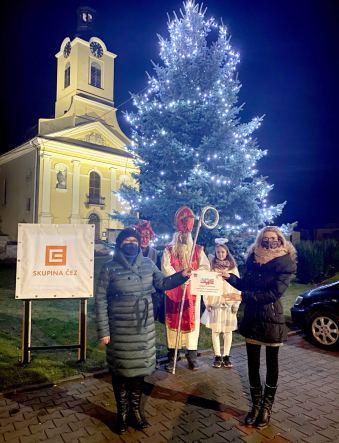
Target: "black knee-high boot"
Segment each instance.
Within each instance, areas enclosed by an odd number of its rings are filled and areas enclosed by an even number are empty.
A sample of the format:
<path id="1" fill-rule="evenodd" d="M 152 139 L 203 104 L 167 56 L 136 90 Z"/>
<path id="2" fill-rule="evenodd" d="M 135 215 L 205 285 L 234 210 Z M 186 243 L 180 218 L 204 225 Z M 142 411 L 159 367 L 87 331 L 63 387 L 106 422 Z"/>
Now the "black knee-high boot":
<path id="1" fill-rule="evenodd" d="M 127 430 L 128 426 L 127 421 L 128 423 L 129 403 L 129 393 L 127 381 L 120 377 L 115 378 L 113 375 L 112 384 L 117 406 L 117 421 L 116 426 L 118 434 L 124 434 Z"/>
<path id="2" fill-rule="evenodd" d="M 264 394 L 262 402 L 258 416 L 256 420 L 255 425 L 259 428 L 263 428 L 267 426 L 270 420 L 271 413 L 277 388 L 277 386 L 273 387 L 269 386 L 266 383 L 265 387 Z"/>
<path id="3" fill-rule="evenodd" d="M 263 387 L 260 386 L 256 387 L 250 387 L 250 391 L 252 402 L 252 407 L 245 418 L 245 424 L 249 426 L 250 426 L 254 425 L 259 413 L 262 395 L 262 388 Z"/>
<path id="4" fill-rule="evenodd" d="M 131 379 L 130 390 L 130 403 L 129 422 L 134 428 L 139 430 L 144 429 L 150 426 L 146 419 L 141 411 L 141 401 L 143 386 L 143 381 L 144 383 L 143 377 L 138 377 Z"/>

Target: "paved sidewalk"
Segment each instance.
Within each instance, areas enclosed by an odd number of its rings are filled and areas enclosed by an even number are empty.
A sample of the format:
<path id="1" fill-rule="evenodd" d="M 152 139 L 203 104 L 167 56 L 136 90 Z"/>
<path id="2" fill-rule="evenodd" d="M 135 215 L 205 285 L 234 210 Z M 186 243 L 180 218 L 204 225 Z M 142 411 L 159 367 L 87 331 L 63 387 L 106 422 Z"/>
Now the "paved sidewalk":
<path id="1" fill-rule="evenodd" d="M 199 358 L 201 368 L 198 372 L 187 371 L 184 357 L 180 362 L 175 376 L 159 370 L 151 377 L 147 378 L 147 394 L 145 398 L 146 414 L 152 426 L 141 433 L 131 429 L 126 435 L 119 437 L 114 431 L 115 413 L 116 409 L 109 376 L 71 381 L 48 388 L 31 391 L 0 395 L 0 442 L 18 442 L 23 443 L 44 441 L 53 442 L 148 442 L 156 443 L 167 442 L 271 442 L 275 443 L 290 442 L 306 442 L 310 443 L 339 442 L 339 364 L 338 353 L 330 353 L 317 349 L 298 336 L 292 336 L 281 350 L 280 361 L 280 382 L 270 426 L 261 431 L 243 426 L 242 421 L 248 406 L 248 391 L 245 346 L 235 347 L 232 352 L 233 369 L 215 369 L 211 367 L 212 355 L 207 354 Z"/>

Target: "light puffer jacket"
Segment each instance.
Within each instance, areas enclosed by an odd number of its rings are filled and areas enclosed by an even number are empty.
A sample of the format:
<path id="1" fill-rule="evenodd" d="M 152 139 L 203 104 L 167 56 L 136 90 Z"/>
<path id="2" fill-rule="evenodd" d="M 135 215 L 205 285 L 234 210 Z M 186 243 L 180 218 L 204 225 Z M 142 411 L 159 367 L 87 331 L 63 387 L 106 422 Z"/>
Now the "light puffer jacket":
<path id="1" fill-rule="evenodd" d="M 157 289 L 162 291 L 171 289 L 184 283 L 187 279 L 179 272 L 166 278 L 148 256 L 144 258 L 141 251 L 132 266 L 130 265 L 121 251 L 117 248 L 112 260 L 102 266 L 95 295 L 98 337 L 110 336 L 111 340 L 106 349 L 107 362 L 110 369 L 114 374 L 126 377 L 133 377 L 150 375 L 155 370 L 155 329 L 152 300 L 151 296 Z"/>

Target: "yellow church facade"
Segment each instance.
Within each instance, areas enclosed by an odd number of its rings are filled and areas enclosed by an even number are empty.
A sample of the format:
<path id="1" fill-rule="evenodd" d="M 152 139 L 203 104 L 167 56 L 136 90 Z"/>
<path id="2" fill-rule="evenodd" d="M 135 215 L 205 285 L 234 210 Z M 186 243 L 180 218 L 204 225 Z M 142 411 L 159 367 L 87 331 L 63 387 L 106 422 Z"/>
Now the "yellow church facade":
<path id="1" fill-rule="evenodd" d="M 133 162 L 133 158 L 126 148 L 131 142 L 118 125 L 114 103 L 114 62 L 116 55 L 108 51 L 103 41 L 95 37 L 86 40 L 77 37 L 72 40 L 67 37 L 62 43 L 59 51 L 56 55 L 57 63 L 57 88 L 55 108 L 55 117 L 51 119 L 40 119 L 37 136 L 0 157 L 0 229 L 14 241 L 17 237 L 17 224 L 22 222 L 33 223 L 94 223 L 96 227 L 96 240 L 103 240 L 116 235 L 116 231 L 124 227 L 109 216 L 115 210 L 120 211 L 124 210 L 114 193 L 123 184 L 136 185 L 131 175 L 138 171 Z"/>

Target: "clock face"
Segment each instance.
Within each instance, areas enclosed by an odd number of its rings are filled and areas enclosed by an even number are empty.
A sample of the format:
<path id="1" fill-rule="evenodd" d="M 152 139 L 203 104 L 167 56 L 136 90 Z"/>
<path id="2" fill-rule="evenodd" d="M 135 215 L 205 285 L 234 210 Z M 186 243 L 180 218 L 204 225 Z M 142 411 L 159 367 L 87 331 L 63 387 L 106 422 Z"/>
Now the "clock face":
<path id="1" fill-rule="evenodd" d="M 65 58 L 66 58 L 70 55 L 71 51 L 71 43 L 69 42 L 67 42 L 64 48 L 64 49 L 63 53 Z"/>
<path id="2" fill-rule="evenodd" d="M 96 43 L 95 41 L 90 43 L 90 50 L 93 55 L 98 58 L 101 58 L 103 54 L 103 49 L 101 45 L 97 42 Z"/>

